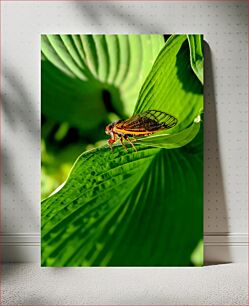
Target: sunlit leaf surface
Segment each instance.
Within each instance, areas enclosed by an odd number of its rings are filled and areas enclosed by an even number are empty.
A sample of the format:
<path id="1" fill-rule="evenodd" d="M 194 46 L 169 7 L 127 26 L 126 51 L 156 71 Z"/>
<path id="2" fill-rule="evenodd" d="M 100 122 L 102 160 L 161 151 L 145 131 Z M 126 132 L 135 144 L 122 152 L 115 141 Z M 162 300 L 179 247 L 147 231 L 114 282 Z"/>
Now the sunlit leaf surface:
<path id="1" fill-rule="evenodd" d="M 41 43 L 42 55 L 42 112 L 47 116 L 60 122 L 68 122 L 73 126 L 89 131 L 103 122 L 107 121 L 108 112 L 115 112 L 121 117 L 126 117 L 131 115 L 138 97 L 139 90 L 153 63 L 158 53 L 164 44 L 164 40 L 162 35 L 42 35 Z"/>
<path id="2" fill-rule="evenodd" d="M 180 149 L 169 150 L 145 147 L 139 147 L 138 154 L 130 147 L 128 154 L 119 146 L 115 146 L 113 154 L 108 148 L 104 147 L 84 153 L 77 161 L 66 183 L 62 189 L 42 203 L 42 265 L 53 266 L 117 266 L 121 265 L 130 266 L 158 266 L 189 265 L 191 253 L 202 236 L 202 158 L 199 149 L 189 150 L 187 146 Z"/>
<path id="3" fill-rule="evenodd" d="M 150 73 L 146 79 L 141 89 L 136 107 L 134 113 L 140 113 L 149 109 L 154 109 L 166 112 L 176 117 L 179 120 L 177 126 L 170 130 L 169 133 L 174 133 L 182 130 L 190 126 L 193 122 L 203 110 L 203 87 L 191 67 L 190 60 L 190 53 L 189 46 L 186 35 L 172 35 L 167 41 L 157 58 Z"/>

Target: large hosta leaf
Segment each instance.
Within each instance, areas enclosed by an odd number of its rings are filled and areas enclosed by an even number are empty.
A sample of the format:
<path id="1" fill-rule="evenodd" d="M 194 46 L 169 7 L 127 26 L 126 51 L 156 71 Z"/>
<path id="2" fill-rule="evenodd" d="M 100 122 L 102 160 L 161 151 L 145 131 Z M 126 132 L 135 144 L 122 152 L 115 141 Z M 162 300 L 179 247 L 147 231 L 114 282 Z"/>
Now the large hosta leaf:
<path id="1" fill-rule="evenodd" d="M 50 118 L 60 122 L 68 122 L 73 126 L 77 127 L 86 131 L 98 126 L 102 122 L 107 121 L 108 112 L 115 112 L 121 117 L 126 117 L 131 115 L 138 96 L 139 90 L 155 59 L 164 44 L 164 40 L 162 35 L 42 35 L 41 48 L 42 46 L 42 112 Z"/>
<path id="2" fill-rule="evenodd" d="M 189 47 L 186 35 L 174 35 L 169 38 L 161 51 L 144 83 L 140 92 L 139 97 L 134 113 L 140 113 L 149 109 L 156 109 L 170 114 L 176 117 L 179 120 L 177 126 L 169 131 L 171 134 L 182 130 L 191 125 L 195 119 L 200 115 L 203 110 L 203 89 L 202 85 L 191 68 Z"/>
<path id="3" fill-rule="evenodd" d="M 138 154 L 130 148 L 128 154 L 119 146 L 115 146 L 113 155 L 107 146 L 87 152 L 80 156 L 63 188 L 42 203 L 42 265 L 51 266 L 117 266 L 121 265 L 134 266 L 140 266 L 189 265 L 191 254 L 202 237 L 202 155 L 199 147 L 193 145 L 189 150 L 187 146 L 179 149 L 169 150 L 139 146 Z"/>

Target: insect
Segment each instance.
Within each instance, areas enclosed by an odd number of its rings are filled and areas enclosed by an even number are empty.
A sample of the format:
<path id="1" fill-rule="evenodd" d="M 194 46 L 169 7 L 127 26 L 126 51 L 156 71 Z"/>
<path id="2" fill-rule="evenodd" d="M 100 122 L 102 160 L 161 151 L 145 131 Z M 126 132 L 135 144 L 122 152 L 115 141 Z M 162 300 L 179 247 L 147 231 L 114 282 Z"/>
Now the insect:
<path id="1" fill-rule="evenodd" d="M 127 148 L 124 143 L 124 140 L 128 141 L 137 153 L 136 148 L 132 141 L 129 137 L 135 138 L 141 136 L 147 136 L 159 131 L 169 129 L 173 127 L 177 124 L 177 119 L 173 116 L 164 112 L 156 110 L 148 110 L 140 114 L 136 114 L 130 118 L 125 120 L 118 120 L 106 126 L 105 130 L 106 134 L 110 135 L 112 137 L 108 141 L 108 143 L 112 151 L 113 151 L 112 145 L 119 139 L 126 152 Z"/>

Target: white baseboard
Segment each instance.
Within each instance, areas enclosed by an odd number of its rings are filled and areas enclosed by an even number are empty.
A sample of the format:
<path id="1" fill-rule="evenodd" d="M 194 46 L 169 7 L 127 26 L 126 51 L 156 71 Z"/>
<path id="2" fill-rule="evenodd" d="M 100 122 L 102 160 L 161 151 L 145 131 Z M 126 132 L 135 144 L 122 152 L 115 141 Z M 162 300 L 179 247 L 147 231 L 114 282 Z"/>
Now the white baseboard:
<path id="1" fill-rule="evenodd" d="M 248 262 L 248 233 L 205 233 L 204 238 L 204 245 L 205 263 L 212 264 L 217 263 L 240 262 Z M 40 233 L 7 233 L 5 234 L 0 234 L 1 258 L 2 262 L 40 262 Z"/>
<path id="2" fill-rule="evenodd" d="M 40 262 L 40 233 L 6 233 L 4 234 L 0 234 L 1 258 L 1 262 L 21 262 L 25 263 L 30 262 Z"/>
<path id="3" fill-rule="evenodd" d="M 248 262 L 248 233 L 213 233 L 205 233 L 204 238 L 204 255 L 206 263 L 218 263 L 239 262 Z"/>

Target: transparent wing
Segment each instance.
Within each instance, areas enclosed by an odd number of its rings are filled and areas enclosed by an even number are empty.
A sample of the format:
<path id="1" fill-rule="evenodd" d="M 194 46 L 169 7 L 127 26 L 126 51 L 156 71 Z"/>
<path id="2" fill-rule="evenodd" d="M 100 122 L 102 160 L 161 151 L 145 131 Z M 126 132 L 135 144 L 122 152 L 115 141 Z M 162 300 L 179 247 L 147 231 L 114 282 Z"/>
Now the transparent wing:
<path id="1" fill-rule="evenodd" d="M 164 129 L 168 129 L 174 127 L 177 123 L 177 119 L 173 116 L 164 112 L 163 112 L 156 110 L 148 110 L 142 113 L 138 114 L 137 114 L 128 119 L 121 122 L 116 125 L 117 128 L 128 131 L 140 132 L 151 131 L 155 131 Z"/>

